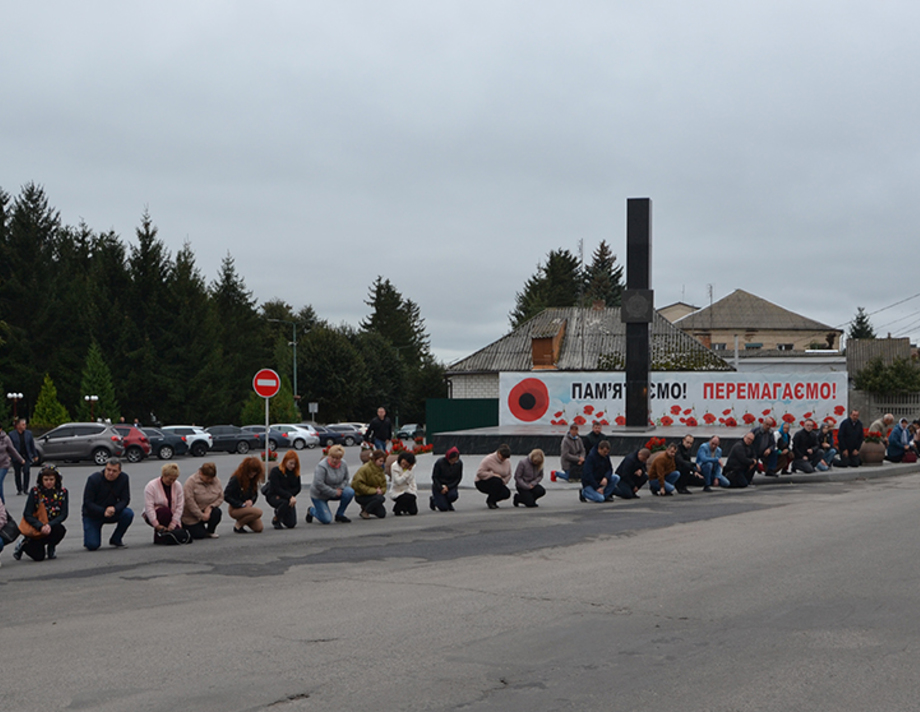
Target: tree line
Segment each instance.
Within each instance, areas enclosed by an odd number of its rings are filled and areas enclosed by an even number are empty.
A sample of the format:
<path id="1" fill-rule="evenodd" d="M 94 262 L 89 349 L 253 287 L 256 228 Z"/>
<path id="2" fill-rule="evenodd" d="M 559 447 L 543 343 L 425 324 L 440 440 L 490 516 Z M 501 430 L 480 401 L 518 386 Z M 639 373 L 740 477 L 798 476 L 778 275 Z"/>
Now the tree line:
<path id="1" fill-rule="evenodd" d="M 56 420 L 125 417 L 128 421 L 207 424 L 260 422 L 265 403 L 252 392 L 251 381 L 258 368 L 273 367 L 283 378 L 282 390 L 271 402 L 273 420 L 298 420 L 308 416 L 305 402 L 319 403 L 318 421 L 367 420 L 383 404 L 403 421 L 424 421 L 425 398 L 446 396 L 443 365 L 434 358 L 418 304 L 402 296 L 390 280 L 380 277 L 368 288 L 369 315 L 357 328 L 321 320 L 309 304 L 298 309 L 277 298 L 258 304 L 228 252 L 215 279 L 209 284 L 197 266 L 188 242 L 173 256 L 159 237 L 151 216 L 145 211 L 136 230 L 136 244 L 126 246 L 115 232 L 96 232 L 84 223 L 65 226 L 40 186 L 30 183 L 14 198 L 0 188 L 0 416 L 7 423 L 12 412 L 7 392 L 23 393 L 17 412 L 49 426 Z M 293 391 L 293 351 L 289 343 L 297 329 L 297 397 Z M 85 395 L 98 395 L 99 401 L 86 402 Z"/>

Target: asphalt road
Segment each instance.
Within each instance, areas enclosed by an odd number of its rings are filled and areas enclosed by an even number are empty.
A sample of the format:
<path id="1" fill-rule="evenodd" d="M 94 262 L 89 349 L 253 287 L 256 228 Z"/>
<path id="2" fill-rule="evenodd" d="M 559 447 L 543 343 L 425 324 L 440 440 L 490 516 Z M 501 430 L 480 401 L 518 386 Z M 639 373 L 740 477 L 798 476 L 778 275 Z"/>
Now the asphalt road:
<path id="1" fill-rule="evenodd" d="M 762 486 L 749 490 L 594 505 L 580 503 L 566 485 L 552 489 L 540 508 L 487 510 L 478 491 L 464 490 L 457 511 L 331 526 L 299 524 L 296 530 L 239 536 L 223 525 L 221 538 L 178 548 L 153 547 L 149 528 L 138 522 L 129 531 L 128 550 L 80 550 L 78 503 L 56 562 L 14 562 L 3 552 L 0 660 L 4 709 L 293 711 L 321 709 L 516 710 L 917 710 L 918 581 L 916 512 L 920 503 L 920 474 L 848 483 Z M 133 466 L 140 488 L 158 463 Z M 67 468 L 64 481 L 79 483 L 79 468 Z M 224 481 L 237 459 L 218 464 Z"/>

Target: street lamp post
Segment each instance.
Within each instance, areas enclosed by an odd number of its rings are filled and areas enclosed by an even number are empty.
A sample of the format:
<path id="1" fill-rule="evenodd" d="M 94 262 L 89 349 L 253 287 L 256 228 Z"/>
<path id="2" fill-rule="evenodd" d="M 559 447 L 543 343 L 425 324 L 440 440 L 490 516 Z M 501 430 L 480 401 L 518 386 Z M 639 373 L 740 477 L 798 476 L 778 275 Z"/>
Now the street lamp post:
<path id="1" fill-rule="evenodd" d="M 298 372 L 297 361 L 297 323 L 292 321 L 272 318 L 267 318 L 267 321 L 277 323 L 284 323 L 292 325 L 293 341 L 288 343 L 293 347 L 293 383 L 294 399 L 299 401 L 298 386 L 298 380 L 297 376 Z"/>
<path id="2" fill-rule="evenodd" d="M 14 421 L 18 419 L 18 409 L 17 411 L 18 401 L 24 397 L 22 393 L 11 393 L 6 394 L 6 398 L 13 401 L 13 417 Z"/>
<path id="3" fill-rule="evenodd" d="M 91 410 L 91 421 L 95 421 L 94 412 L 94 407 L 95 403 L 99 400 L 99 395 L 85 395 L 84 400 L 90 404 Z"/>

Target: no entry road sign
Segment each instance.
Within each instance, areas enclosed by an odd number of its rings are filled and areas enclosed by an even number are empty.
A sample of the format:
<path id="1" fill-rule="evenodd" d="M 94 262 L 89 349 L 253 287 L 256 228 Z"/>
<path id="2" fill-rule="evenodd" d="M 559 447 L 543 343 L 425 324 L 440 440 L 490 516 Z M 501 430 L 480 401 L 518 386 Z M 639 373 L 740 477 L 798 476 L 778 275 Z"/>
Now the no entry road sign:
<path id="1" fill-rule="evenodd" d="M 275 396 L 280 389 L 280 377 L 273 369 L 261 369 L 255 376 L 253 380 L 253 387 L 255 392 L 260 396 L 264 398 L 271 398 Z"/>

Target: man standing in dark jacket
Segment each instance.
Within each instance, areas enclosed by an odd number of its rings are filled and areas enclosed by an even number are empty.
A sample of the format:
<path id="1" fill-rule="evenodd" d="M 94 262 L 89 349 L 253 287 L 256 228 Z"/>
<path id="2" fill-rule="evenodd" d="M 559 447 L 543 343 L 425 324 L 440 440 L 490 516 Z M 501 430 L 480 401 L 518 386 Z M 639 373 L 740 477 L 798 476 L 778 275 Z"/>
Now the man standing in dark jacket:
<path id="1" fill-rule="evenodd" d="M 833 464 L 844 467 L 859 467 L 861 463 L 859 453 L 864 437 L 864 430 L 863 425 L 859 419 L 859 410 L 853 409 L 849 417 L 840 424 L 837 436 L 841 454 L 839 460 Z"/>
<path id="2" fill-rule="evenodd" d="M 17 494 L 21 495 L 27 493 L 29 489 L 30 471 L 31 464 L 39 459 L 35 446 L 33 435 L 30 430 L 26 429 L 26 418 L 19 418 L 16 422 L 14 429 L 9 436 L 14 447 L 24 459 L 22 463 L 14 462 L 15 480 Z"/>
<path id="3" fill-rule="evenodd" d="M 579 495 L 581 501 L 601 502 L 612 501 L 620 477 L 614 473 L 609 456 L 610 445 L 608 441 L 601 441 L 596 447 L 591 450 L 585 460 L 582 475 L 582 483 L 583 487 Z"/>
<path id="4" fill-rule="evenodd" d="M 90 475 L 85 484 L 82 510 L 84 535 L 84 546 L 89 550 L 97 550 L 101 544 L 101 531 L 104 524 L 115 523 L 116 528 L 108 543 L 117 548 L 124 548 L 123 537 L 134 518 L 134 513 L 128 506 L 130 499 L 130 486 L 127 474 L 122 472 L 120 459 L 110 458 L 104 470 Z"/>
<path id="5" fill-rule="evenodd" d="M 380 406 L 377 410 L 377 415 L 368 425 L 365 435 L 365 440 L 374 444 L 375 448 L 383 451 L 387 451 L 387 442 L 392 439 L 393 431 L 393 424 L 387 416 L 386 409 Z"/>
<path id="6" fill-rule="evenodd" d="M 753 445 L 755 437 L 754 432 L 747 432 L 740 441 L 735 443 L 731 449 L 724 470 L 724 474 L 728 479 L 732 488 L 744 488 L 751 485 L 756 469 L 757 461 Z"/>
<path id="7" fill-rule="evenodd" d="M 616 469 L 616 474 L 621 478 L 615 489 L 614 494 L 624 499 L 639 498 L 638 491 L 648 482 L 647 463 L 651 453 L 649 449 L 643 448 L 635 452 L 627 455 Z"/>

